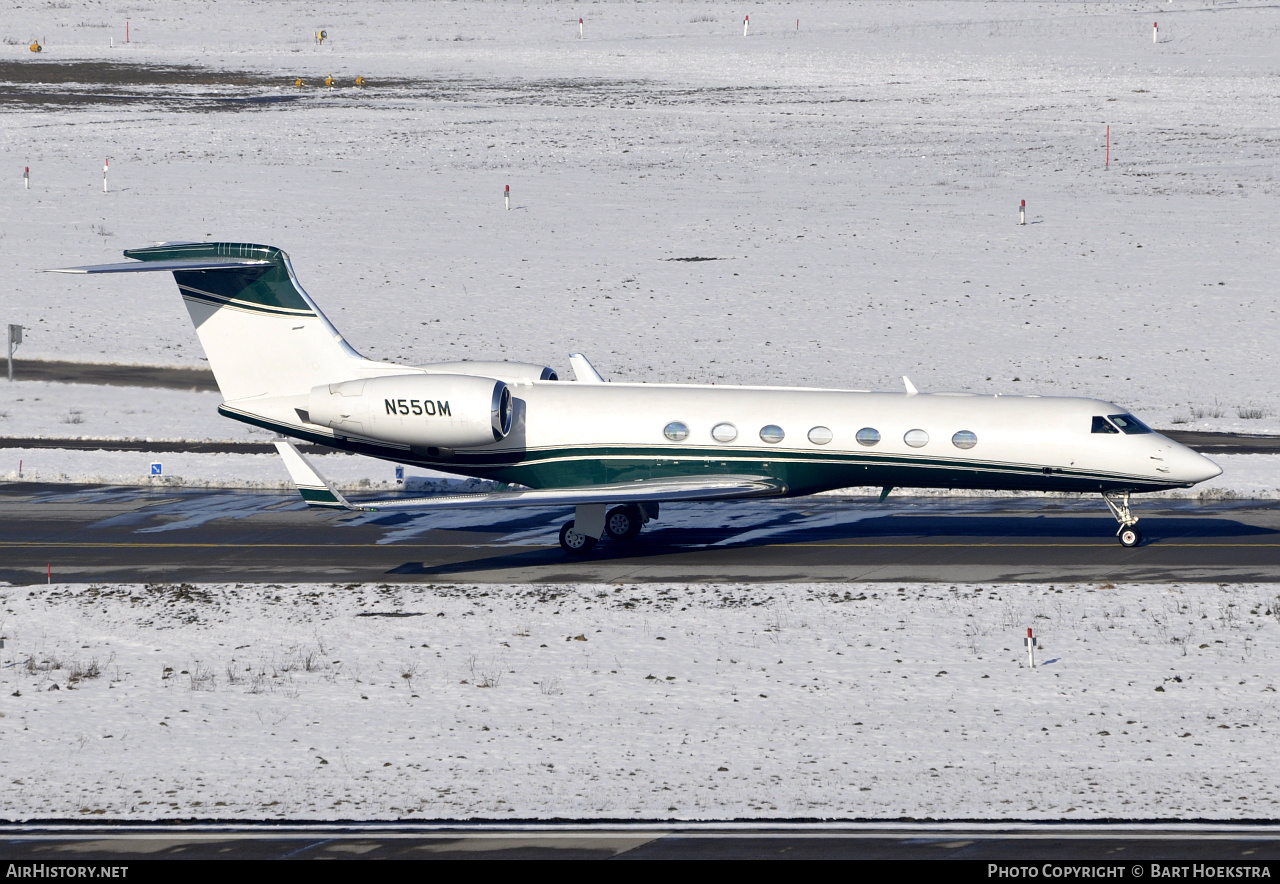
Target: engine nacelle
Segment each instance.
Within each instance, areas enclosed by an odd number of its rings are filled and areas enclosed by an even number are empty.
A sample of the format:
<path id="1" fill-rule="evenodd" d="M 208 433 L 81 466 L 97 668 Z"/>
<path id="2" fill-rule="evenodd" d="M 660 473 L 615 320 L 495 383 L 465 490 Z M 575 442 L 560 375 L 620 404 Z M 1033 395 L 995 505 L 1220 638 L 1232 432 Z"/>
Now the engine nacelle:
<path id="1" fill-rule="evenodd" d="M 311 423 L 369 438 L 423 447 L 462 448 L 491 444 L 506 437 L 511 429 L 513 414 L 512 394 L 506 383 L 491 378 L 437 374 L 416 374 L 379 377 L 320 386 L 312 389 L 309 401 L 308 418 Z"/>

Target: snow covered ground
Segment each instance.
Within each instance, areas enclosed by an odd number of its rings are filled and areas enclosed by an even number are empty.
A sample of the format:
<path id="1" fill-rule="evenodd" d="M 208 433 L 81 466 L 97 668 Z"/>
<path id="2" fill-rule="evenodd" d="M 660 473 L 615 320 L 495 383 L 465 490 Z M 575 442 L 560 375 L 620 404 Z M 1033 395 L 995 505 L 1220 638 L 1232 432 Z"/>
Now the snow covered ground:
<path id="1" fill-rule="evenodd" d="M 160 278 L 76 279 L 35 273 L 44 267 L 118 259 L 120 248 L 173 238 L 269 241 L 290 251 L 303 283 L 361 351 L 406 362 L 488 356 L 565 365 L 565 353 L 582 349 L 611 378 L 897 387 L 906 373 L 923 389 L 1091 394 L 1126 404 L 1159 426 L 1280 431 L 1275 359 L 1276 75 L 1280 68 L 1280 8 L 1223 3 L 882 2 L 760 3 L 424 4 L 70 2 L 14 8 L 1 26 L 0 64 L 201 65 L 206 85 L 119 85 L 107 71 L 61 91 L 129 93 L 136 101 L 9 99 L 0 108 L 0 152 L 11 172 L 0 189 L 0 272 L 17 283 L 0 300 L 0 320 L 29 327 L 23 356 L 194 365 L 202 358 L 171 283 Z M 199 97 L 291 97 L 296 75 L 309 80 L 298 101 L 258 106 L 201 104 Z M 344 84 L 364 73 L 370 88 L 315 89 L 330 71 Z M 112 156 L 112 193 L 101 192 L 102 157 Z M 33 34 L 47 39 L 39 57 L 25 48 Z M 1029 224 L 1016 226 L 1018 200 L 1026 199 Z M 502 186 L 511 185 L 512 212 L 502 211 Z M 310 36 L 322 27 L 331 37 L 322 48 Z M 1107 125 L 1113 163 L 1103 169 Z M 32 167 L 30 192 L 15 173 Z M 24 81 L 23 94 L 55 89 Z"/>
<path id="2" fill-rule="evenodd" d="M 1275 586 L 1143 585 L 862 585 L 298 586 L 180 585 L 2 588 L 0 695 L 0 817 L 31 819 L 103 814 L 115 818 L 726 818 L 748 817 L 1151 818 L 1275 818 L 1280 794 L 1275 754 L 1280 676 L 1280 600 Z M 1038 668 L 1027 669 L 1022 641 L 1028 626 L 1039 636 Z"/>
<path id="3" fill-rule="evenodd" d="M 118 260 L 120 249 L 164 239 L 261 241 L 287 249 L 306 288 L 362 353 L 411 363 L 484 357 L 565 364 L 580 349 L 611 379 L 899 388 L 904 373 L 923 389 L 1091 395 L 1125 404 L 1159 427 L 1280 433 L 1274 292 L 1280 8 L 1217 2 L 688 3 L 671 0 L 585 4 L 69 1 L 15 6 L 0 23 L 0 106 L 1 321 L 27 326 L 24 357 L 198 366 L 202 355 L 170 280 L 148 277 L 80 279 L 35 273 L 40 268 Z M 564 587 L 0 587 L 1 817 L 264 817 L 1276 817 L 1277 608 L 1274 586 L 568 586 Z M 265 439 L 214 414 L 214 395 L 18 383 L 4 386 L 0 434 Z M 4 449 L 0 475 L 52 480 L 144 482 L 147 455 Z M 274 457 L 165 456 L 166 471 L 194 484 L 271 483 L 284 478 Z M 1276 497 L 1275 458 L 1229 455 L 1210 491 Z M 389 465 L 336 456 L 320 466 L 346 485 L 386 483 Z M 50 88 L 15 65 L 79 63 L 84 81 Z M 1040 669 L 1021 666 L 1026 626 L 1043 636 Z M 208 102 L 209 97 L 297 99 L 258 105 Z M 198 65 L 198 76 L 155 73 L 172 65 Z M 98 176 L 111 156 L 111 193 Z M 343 88 L 315 88 L 332 71 Z"/>

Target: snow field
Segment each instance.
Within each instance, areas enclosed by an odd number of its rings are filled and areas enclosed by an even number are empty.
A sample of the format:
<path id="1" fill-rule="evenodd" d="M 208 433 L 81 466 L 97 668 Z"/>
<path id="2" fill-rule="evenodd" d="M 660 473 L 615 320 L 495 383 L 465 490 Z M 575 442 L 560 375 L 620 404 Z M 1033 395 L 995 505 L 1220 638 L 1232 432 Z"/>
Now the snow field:
<path id="1" fill-rule="evenodd" d="M 47 60 L 190 64 L 255 74 L 263 85 L 210 84 L 202 94 L 289 95 L 296 74 L 383 77 L 368 90 L 305 90 L 297 102 L 224 111 L 167 99 L 202 90 L 139 85 L 137 102 L 5 105 L 0 150 L 14 168 L 32 166 L 33 190 L 11 176 L 2 197 L 0 271 L 23 283 L 5 296 L 4 314 L 29 328 L 24 356 L 198 365 L 202 355 L 168 279 L 77 279 L 33 273 L 38 268 L 118 259 L 120 248 L 168 238 L 258 240 L 289 250 L 303 284 L 362 353 L 413 363 L 486 356 L 564 366 L 567 352 L 585 351 L 606 377 L 631 380 L 776 383 L 897 389 L 905 373 L 922 389 L 1090 395 L 1122 403 L 1160 427 L 1280 431 L 1274 357 L 1278 318 L 1268 282 L 1276 277 L 1274 77 L 1280 67 L 1280 10 L 1199 4 L 941 3 L 764 4 L 752 7 L 753 37 L 742 39 L 740 15 L 721 6 L 662 2 L 590 5 L 586 40 L 576 40 L 577 11 L 554 5 L 384 3 L 375 8 L 253 2 L 156 7 L 78 2 L 16 11 L 0 61 L 28 60 L 26 30 L 50 32 Z M 105 38 L 128 16 L 140 43 L 112 53 Z M 101 193 L 100 163 L 112 155 L 113 192 Z M 1106 125 L 1112 126 L 1112 168 L 1102 169 Z M 1153 8 L 1168 40 L 1150 44 Z M 1018 200 L 1028 200 L 1028 225 L 1016 226 Z M 333 36 L 324 48 L 309 42 L 320 26 Z M 503 185 L 512 185 L 512 212 L 501 211 Z"/>
<path id="2" fill-rule="evenodd" d="M 893 585 L 250 586 L 232 584 L 2 588 L 0 696 L 2 815 L 13 820 L 104 815 L 119 819 L 653 818 L 1275 818 L 1280 785 L 1275 763 L 1280 601 L 1271 585 Z M 1021 640 L 1030 625 L 1039 637 L 1038 668 L 1028 669 Z"/>

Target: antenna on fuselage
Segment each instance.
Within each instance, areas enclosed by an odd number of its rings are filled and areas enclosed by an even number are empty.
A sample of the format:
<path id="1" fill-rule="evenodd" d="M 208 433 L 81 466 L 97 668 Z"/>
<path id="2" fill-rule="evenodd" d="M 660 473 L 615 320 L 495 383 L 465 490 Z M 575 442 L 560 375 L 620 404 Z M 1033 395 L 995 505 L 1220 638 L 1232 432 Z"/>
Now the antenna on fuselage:
<path id="1" fill-rule="evenodd" d="M 902 378 L 906 391 L 906 395 L 911 396 L 917 395 L 919 391 L 917 389 L 907 376 L 903 375 Z"/>

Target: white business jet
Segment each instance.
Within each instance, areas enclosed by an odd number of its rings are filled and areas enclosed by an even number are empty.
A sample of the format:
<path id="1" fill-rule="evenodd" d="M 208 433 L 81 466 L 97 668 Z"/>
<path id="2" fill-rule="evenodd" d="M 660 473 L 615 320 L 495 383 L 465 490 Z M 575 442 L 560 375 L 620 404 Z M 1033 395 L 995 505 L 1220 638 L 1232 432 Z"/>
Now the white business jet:
<path id="1" fill-rule="evenodd" d="M 580 353 L 570 357 L 576 381 L 560 381 L 550 367 L 508 362 L 458 362 L 409 367 L 364 358 L 349 345 L 298 284 L 287 255 L 276 247 L 228 243 L 168 243 L 123 252 L 129 263 L 67 268 L 68 273 L 173 272 L 223 397 L 220 414 L 282 435 L 385 460 L 522 486 L 528 490 L 350 502 L 313 468 L 287 438 L 275 443 L 307 504 L 367 511 L 532 505 L 576 507 L 560 532 L 560 545 L 571 554 L 587 554 L 604 536 L 622 542 L 634 538 L 664 503 L 796 496 L 855 486 L 882 487 L 881 501 L 893 488 L 941 488 L 1100 493 L 1119 525 L 1118 538 L 1128 548 L 1143 541 L 1130 505 L 1130 494 L 1196 485 L 1222 472 L 1212 461 L 1156 432 L 1115 404 L 1085 398 L 919 393 L 905 377 L 903 393 L 798 388 L 605 382 Z"/>

